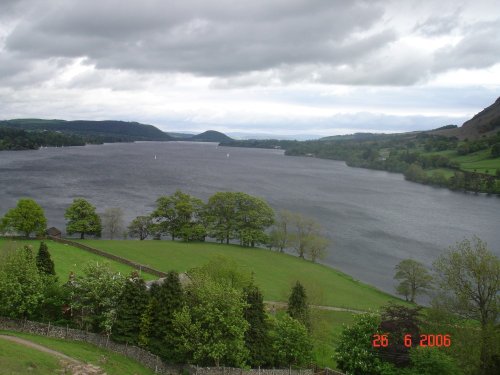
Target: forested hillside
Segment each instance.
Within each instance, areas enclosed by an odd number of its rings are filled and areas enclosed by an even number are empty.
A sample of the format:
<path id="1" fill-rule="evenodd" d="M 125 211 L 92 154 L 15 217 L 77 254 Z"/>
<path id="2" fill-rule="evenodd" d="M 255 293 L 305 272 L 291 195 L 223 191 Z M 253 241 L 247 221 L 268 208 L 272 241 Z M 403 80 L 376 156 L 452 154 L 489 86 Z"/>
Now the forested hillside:
<path id="1" fill-rule="evenodd" d="M 90 121 L 78 120 L 74 121 L 56 120 L 28 119 L 16 119 L 10 120 L 0 121 L 0 127 L 7 127 L 15 129 L 22 129 L 28 131 L 55 131 L 89 137 L 95 137 L 101 142 L 116 142 L 139 141 L 166 141 L 174 139 L 166 133 L 151 125 L 140 124 L 136 122 L 113 121 Z"/>

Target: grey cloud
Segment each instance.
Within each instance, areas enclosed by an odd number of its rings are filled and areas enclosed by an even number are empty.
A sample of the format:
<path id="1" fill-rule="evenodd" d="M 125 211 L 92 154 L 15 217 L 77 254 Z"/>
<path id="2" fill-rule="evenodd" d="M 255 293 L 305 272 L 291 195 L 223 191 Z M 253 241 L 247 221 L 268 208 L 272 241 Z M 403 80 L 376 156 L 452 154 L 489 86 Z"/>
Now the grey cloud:
<path id="1" fill-rule="evenodd" d="M 374 39 L 368 36 L 363 47 L 363 37 L 353 38 L 352 34 L 359 34 L 371 29 L 384 13 L 378 2 L 359 1 L 300 0 L 267 2 L 263 0 L 236 4 L 232 1 L 205 2 L 192 1 L 179 1 L 121 2 L 115 1 L 57 2 L 36 19 L 24 19 L 6 39 L 6 48 L 32 58 L 63 57 L 86 57 L 100 68 L 110 68 L 172 72 L 186 72 L 207 76 L 229 76 L 247 72 L 277 68 L 284 64 L 296 64 L 317 63 L 336 65 L 361 58 L 374 49 L 379 48 L 391 38 Z"/>
<path id="2" fill-rule="evenodd" d="M 430 36 L 437 36 L 449 34 L 461 26 L 461 22 L 460 15 L 462 10 L 459 6 L 453 13 L 449 15 L 439 16 L 432 16 L 428 18 L 423 22 L 418 23 L 414 28 L 414 31 L 423 35 Z"/>
<path id="3" fill-rule="evenodd" d="M 457 45 L 443 48 L 436 53 L 434 69 L 437 71 L 443 71 L 462 68 L 471 69 L 487 68 L 500 62 L 500 18 L 493 22 L 480 23 L 469 26 L 466 34 Z"/>

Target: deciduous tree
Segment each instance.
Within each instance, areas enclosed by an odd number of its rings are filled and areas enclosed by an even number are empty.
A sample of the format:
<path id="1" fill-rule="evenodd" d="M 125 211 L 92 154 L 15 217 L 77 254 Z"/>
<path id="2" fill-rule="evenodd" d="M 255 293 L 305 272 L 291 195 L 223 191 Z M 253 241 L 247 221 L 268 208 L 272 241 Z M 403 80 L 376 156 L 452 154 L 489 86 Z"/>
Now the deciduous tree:
<path id="1" fill-rule="evenodd" d="M 262 199 L 240 192 L 219 192 L 210 197 L 206 209 L 206 218 L 209 235 L 219 241 L 228 243 L 232 239 L 238 239 L 243 246 L 254 246 L 259 243 L 266 243 L 268 240 L 265 230 L 272 225 L 274 218 L 274 212 L 270 206 Z"/>
<path id="2" fill-rule="evenodd" d="M 407 259 L 400 262 L 395 268 L 396 272 L 394 278 L 400 281 L 400 283 L 396 289 L 398 293 L 405 296 L 405 298 L 411 302 L 415 302 L 415 297 L 420 294 L 421 294 L 432 288 L 432 278 L 425 266 L 421 263 L 412 259 Z"/>
<path id="3" fill-rule="evenodd" d="M 405 343 L 405 335 L 410 335 L 412 339 L 411 347 L 418 345 L 418 340 L 420 333 L 420 326 L 421 322 L 419 314 L 420 314 L 421 307 L 411 308 L 400 305 L 390 304 L 383 307 L 381 315 L 381 321 L 379 327 L 379 331 L 387 334 L 390 345 L 378 349 L 378 356 L 386 361 L 394 364 L 399 367 L 409 366 L 410 360 L 409 348 Z"/>
<path id="4" fill-rule="evenodd" d="M 123 210 L 118 207 L 112 207 L 106 209 L 102 215 L 102 225 L 104 232 L 108 235 L 110 239 L 114 239 L 118 235 L 122 234 L 124 227 Z"/>
<path id="5" fill-rule="evenodd" d="M 102 230 L 100 217 L 97 214 L 94 206 L 84 199 L 79 198 L 74 200 L 73 203 L 68 207 L 65 213 L 65 217 L 67 221 L 66 230 L 68 234 L 80 233 L 80 238 L 83 240 L 86 234 L 90 234 L 100 236 Z"/>
<path id="6" fill-rule="evenodd" d="M 305 258 L 305 256 L 310 250 L 312 246 L 320 245 L 319 248 L 321 253 L 324 243 L 316 240 L 323 237 L 320 235 L 321 225 L 312 218 L 304 216 L 300 214 L 294 214 L 292 218 L 292 223 L 293 231 L 290 237 L 290 244 L 301 258 Z M 316 250 L 312 252 L 315 254 L 315 258 L 321 254 L 316 254 Z"/>
<path id="7" fill-rule="evenodd" d="M 124 277 L 112 270 L 107 263 L 88 263 L 83 270 L 83 274 L 72 277 L 66 285 L 68 290 L 69 302 L 73 318 L 82 329 L 90 329 L 96 332 L 102 332 L 110 334 L 116 317 L 116 308 L 121 295 L 124 284 Z"/>
<path id="8" fill-rule="evenodd" d="M 31 247 L 25 246 L 24 248 L 3 254 L 0 263 L 0 315 L 15 318 L 28 318 L 32 315 L 43 300 L 44 292 L 44 282 L 43 275 L 38 271 Z"/>
<path id="9" fill-rule="evenodd" d="M 191 363 L 220 366 L 220 365 L 240 367 L 245 364 L 248 354 L 244 339 L 248 324 L 243 315 L 246 304 L 243 297 L 242 292 L 225 284 L 218 283 L 209 279 L 193 280 L 188 289 L 188 303 L 181 311 L 174 313 L 173 325 L 175 334 L 176 349 L 180 358 Z"/>
<path id="10" fill-rule="evenodd" d="M 291 227 L 294 213 L 286 210 L 282 210 L 277 213 L 277 218 L 272 229 L 270 233 L 270 245 L 275 248 L 280 252 L 284 252 L 284 250 L 290 246 L 291 238 Z"/>
<path id="11" fill-rule="evenodd" d="M 150 216 L 138 216 L 132 221 L 128 227 L 128 231 L 129 235 L 133 237 L 137 237 L 141 240 L 145 240 L 149 235 L 153 233 L 153 224 L 152 220 Z"/>
<path id="12" fill-rule="evenodd" d="M 39 235 L 43 234 L 46 228 L 46 220 L 43 209 L 32 199 L 20 199 L 17 203 L 16 207 L 8 211 L 3 218 L 0 224 L 2 231 L 13 231 L 23 233 L 27 238 L 34 232 Z"/>
<path id="13" fill-rule="evenodd" d="M 336 347 L 334 357 L 337 363 L 337 367 L 344 372 L 355 375 L 363 375 L 367 374 L 374 375 L 380 375 L 385 374 L 384 370 L 393 368 L 393 366 L 382 361 L 377 355 L 372 345 L 373 335 L 379 333 L 378 329 L 380 321 L 380 317 L 374 314 L 360 314 L 355 317 L 354 323 L 344 328 L 341 334 Z"/>
<path id="14" fill-rule="evenodd" d="M 306 328 L 301 322 L 287 315 L 286 315 L 276 321 L 273 336 L 273 347 L 276 361 L 279 366 L 292 366 L 305 367 L 309 365 L 312 359 L 312 343 Z"/>
<path id="15" fill-rule="evenodd" d="M 489 349 L 489 339 L 492 335 L 491 331 L 498 322 L 500 310 L 500 259 L 489 250 L 486 243 L 476 236 L 472 240 L 466 239 L 451 246 L 447 252 L 439 257 L 434 263 L 434 267 L 439 288 L 438 293 L 433 301 L 435 306 L 466 318 L 479 320 L 481 327 L 482 340 L 481 347 L 481 365 L 482 373 L 486 374 L 492 361 L 492 355 Z"/>
<path id="16" fill-rule="evenodd" d="M 197 237 L 204 237 L 204 232 L 200 234 L 200 228 L 199 226 L 204 206 L 203 202 L 199 199 L 190 195 L 177 190 L 172 196 L 163 196 L 157 199 L 157 207 L 151 215 L 161 233 L 170 235 L 172 240 L 176 238 L 181 238 L 186 241 L 201 239 Z"/>
<path id="17" fill-rule="evenodd" d="M 236 223 L 236 197 L 234 193 L 228 192 L 217 192 L 209 198 L 206 209 L 206 218 L 208 226 L 208 232 L 209 236 L 214 238 L 222 243 L 225 241 L 227 245 L 231 239 L 235 238 L 237 226 Z"/>

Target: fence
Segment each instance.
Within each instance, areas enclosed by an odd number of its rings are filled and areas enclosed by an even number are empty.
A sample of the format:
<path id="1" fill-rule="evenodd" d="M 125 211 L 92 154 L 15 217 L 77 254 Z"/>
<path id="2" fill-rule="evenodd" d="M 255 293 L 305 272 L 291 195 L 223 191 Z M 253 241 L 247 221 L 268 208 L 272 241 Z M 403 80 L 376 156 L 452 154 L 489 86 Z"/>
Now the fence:
<path id="1" fill-rule="evenodd" d="M 121 263 L 126 265 L 131 266 L 139 270 L 149 273 L 158 277 L 165 277 L 166 273 L 163 272 L 142 264 L 134 262 L 122 257 L 108 253 L 104 251 L 97 249 L 91 247 L 80 243 L 52 236 L 46 236 L 56 242 L 67 244 L 101 256 Z"/>
<path id="2" fill-rule="evenodd" d="M 73 340 L 86 342 L 112 351 L 121 354 L 138 362 L 158 374 L 163 374 L 176 375 L 187 372 L 191 375 L 313 375 L 313 369 L 246 369 L 226 367 L 202 367 L 190 365 L 173 365 L 165 363 L 157 356 L 143 349 L 134 346 L 130 346 L 113 342 L 107 336 L 75 329 L 25 320 L 20 320 L 0 317 L 0 329 L 34 334 L 47 336 L 55 338 Z M 324 375 L 344 375 L 325 368 L 330 371 Z"/>

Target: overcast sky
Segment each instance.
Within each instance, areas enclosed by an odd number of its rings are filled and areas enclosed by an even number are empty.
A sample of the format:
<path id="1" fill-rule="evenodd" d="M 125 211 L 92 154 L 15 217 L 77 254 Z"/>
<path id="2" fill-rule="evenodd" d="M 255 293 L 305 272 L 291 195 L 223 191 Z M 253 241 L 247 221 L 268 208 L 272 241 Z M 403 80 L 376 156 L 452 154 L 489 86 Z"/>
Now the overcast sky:
<path id="1" fill-rule="evenodd" d="M 461 124 L 500 96 L 500 1 L 352 0 L 112 0 L 0 0 L 0 118 L 120 119 L 153 124 L 164 130 L 193 132 L 213 129 L 231 133 L 294 135 L 328 135 L 370 131 L 389 132 L 434 128 L 448 124 Z"/>

